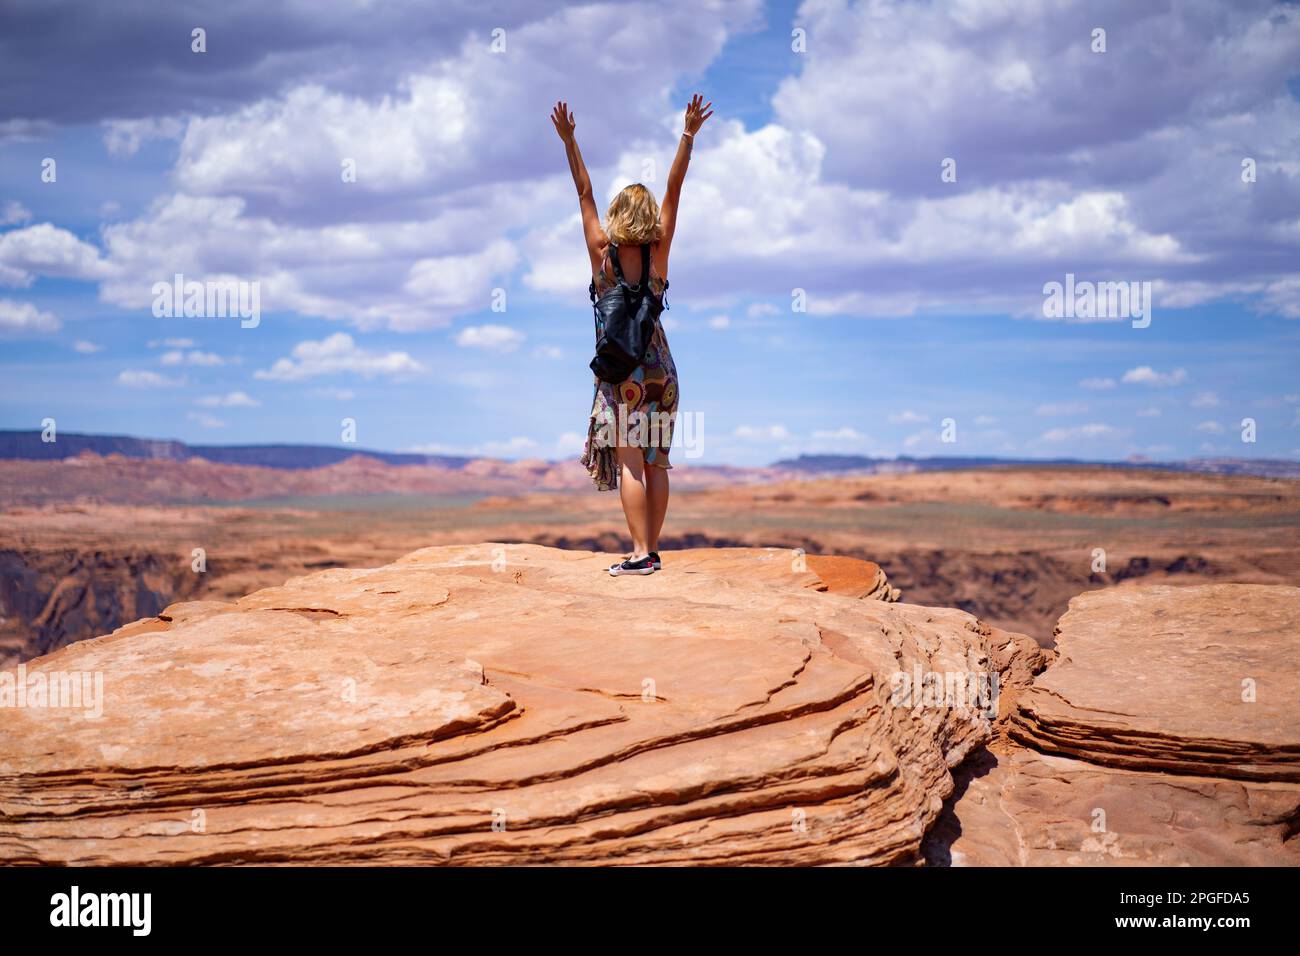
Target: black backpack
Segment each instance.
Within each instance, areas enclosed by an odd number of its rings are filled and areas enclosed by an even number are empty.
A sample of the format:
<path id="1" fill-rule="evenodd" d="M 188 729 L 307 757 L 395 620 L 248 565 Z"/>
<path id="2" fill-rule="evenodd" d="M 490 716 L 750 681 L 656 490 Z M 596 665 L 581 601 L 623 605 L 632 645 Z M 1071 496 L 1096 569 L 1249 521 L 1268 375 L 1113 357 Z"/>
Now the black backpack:
<path id="1" fill-rule="evenodd" d="M 616 244 L 610 243 L 610 256 L 618 283 L 596 300 L 594 278 L 589 287 L 597 333 L 596 354 L 589 366 L 601 381 L 614 384 L 622 383 L 639 367 L 650 344 L 659 315 L 666 305 L 662 295 L 656 296 L 649 288 L 650 262 L 650 246 L 642 243 L 642 264 L 641 281 L 636 285 L 627 284 L 623 273 Z M 669 288 L 665 280 L 664 293 Z"/>

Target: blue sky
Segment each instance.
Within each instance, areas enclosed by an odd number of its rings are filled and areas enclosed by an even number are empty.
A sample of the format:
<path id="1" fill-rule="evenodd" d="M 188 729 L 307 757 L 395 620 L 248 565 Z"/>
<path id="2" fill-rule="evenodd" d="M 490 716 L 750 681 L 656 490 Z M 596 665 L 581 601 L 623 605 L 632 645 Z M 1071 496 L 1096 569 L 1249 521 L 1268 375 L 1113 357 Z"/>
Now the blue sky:
<path id="1" fill-rule="evenodd" d="M 702 420 L 704 463 L 762 464 L 803 452 L 1084 458 L 1300 457 L 1300 17 L 1294 4 L 846 3 L 591 4 L 583 7 L 503 1 L 472 6 L 301 4 L 272 15 L 253 3 L 123 4 L 107 19 L 89 3 L 7 4 L 0 34 L 0 427 L 122 433 L 206 443 L 339 442 L 341 418 L 355 418 L 361 447 L 546 458 L 577 456 L 591 398 L 591 322 L 577 204 L 547 107 L 568 99 L 600 204 L 631 180 L 661 192 L 687 98 L 699 89 L 717 109 L 698 138 L 671 258 L 668 332 L 682 384 L 682 410 Z M 255 329 L 234 318 L 154 318 L 151 287 L 175 274 L 260 283 L 263 316 Z M 1070 321 L 1043 317 L 1043 286 L 1070 273 L 1090 282 L 1151 282 L 1152 323 L 1141 329 L 1122 316 Z M 208 52 L 190 52 L 190 28 L 206 24 Z M 939 440 L 943 419 L 956 420 L 956 443 Z M 806 52 L 791 51 L 791 28 L 806 31 Z M 805 290 L 808 311 L 791 311 L 793 289 Z M 56 159 L 57 181 L 41 182 L 45 158 Z M 940 178 L 945 158 L 956 159 L 956 182 Z M 356 162 L 357 182 L 340 179 L 344 159 Z M 1245 418 L 1256 422 L 1256 442 L 1240 440 Z M 505 30 L 505 50 L 489 52 L 495 28 Z M 1096 27 L 1106 29 L 1106 52 L 1092 51 Z M 1255 182 L 1242 182 L 1242 159 L 1254 160 Z"/>

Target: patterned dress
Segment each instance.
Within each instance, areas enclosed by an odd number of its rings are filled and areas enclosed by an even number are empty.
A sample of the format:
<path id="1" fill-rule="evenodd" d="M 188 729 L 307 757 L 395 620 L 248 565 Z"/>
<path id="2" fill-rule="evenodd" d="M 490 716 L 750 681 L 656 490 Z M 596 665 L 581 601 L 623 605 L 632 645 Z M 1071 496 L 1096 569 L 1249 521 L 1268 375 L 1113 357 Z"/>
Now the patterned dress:
<path id="1" fill-rule="evenodd" d="M 670 470 L 669 454 L 679 397 L 677 374 L 662 323 L 656 320 L 654 334 L 641 364 L 626 381 L 616 385 L 595 379 L 595 394 L 589 419 L 587 439 L 581 460 L 599 491 L 617 490 L 619 473 L 616 445 L 620 440 L 641 447 L 646 464 Z M 597 298 L 617 284 L 613 274 L 608 271 L 608 250 L 599 272 L 592 276 Z M 664 280 L 655 274 L 651 264 L 650 287 L 655 295 L 662 296 L 665 285 Z"/>

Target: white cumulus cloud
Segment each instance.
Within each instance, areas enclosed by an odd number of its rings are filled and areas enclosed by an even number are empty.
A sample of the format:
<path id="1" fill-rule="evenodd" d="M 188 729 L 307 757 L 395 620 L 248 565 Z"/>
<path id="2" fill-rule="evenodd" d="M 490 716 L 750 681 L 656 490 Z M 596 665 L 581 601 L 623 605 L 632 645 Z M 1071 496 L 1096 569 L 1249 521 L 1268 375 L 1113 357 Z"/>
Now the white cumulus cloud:
<path id="1" fill-rule="evenodd" d="M 1121 381 L 1127 384 L 1136 384 L 1161 387 L 1179 385 L 1184 383 L 1189 379 L 1185 369 L 1179 368 L 1169 372 L 1159 372 L 1146 365 L 1136 367 L 1125 372 Z"/>
<path id="2" fill-rule="evenodd" d="M 333 374 L 355 374 L 367 378 L 378 376 L 397 378 L 418 374 L 424 370 L 424 366 L 405 351 L 375 352 L 358 347 L 350 334 L 340 332 L 331 335 L 322 340 L 300 342 L 293 349 L 290 357 L 278 359 L 270 369 L 255 371 L 255 377 L 260 379 L 292 381 Z"/>
<path id="3" fill-rule="evenodd" d="M 479 326 L 472 326 L 461 330 L 456 337 L 456 343 L 462 347 L 475 348 L 498 352 L 509 352 L 517 348 L 525 339 L 524 333 L 506 326 L 491 324 Z"/>
<path id="4" fill-rule="evenodd" d="M 5 299 L 0 299 L 0 331 L 23 332 L 55 332 L 61 327 L 61 323 L 53 313 L 39 309 L 31 303 Z"/>

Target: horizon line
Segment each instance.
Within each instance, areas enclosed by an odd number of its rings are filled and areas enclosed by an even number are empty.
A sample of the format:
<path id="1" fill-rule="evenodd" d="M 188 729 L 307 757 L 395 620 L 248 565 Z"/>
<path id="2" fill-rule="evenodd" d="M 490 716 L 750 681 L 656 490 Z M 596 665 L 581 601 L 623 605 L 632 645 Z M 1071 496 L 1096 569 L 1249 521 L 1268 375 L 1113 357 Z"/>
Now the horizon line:
<path id="1" fill-rule="evenodd" d="M 832 452 L 802 452 L 793 457 L 778 459 L 765 465 L 703 464 L 693 467 L 750 471 L 793 466 L 799 462 L 831 459 L 856 460 L 868 463 L 937 462 L 984 462 L 1014 464 L 1176 467 L 1181 464 L 1220 462 L 1246 462 L 1300 464 L 1300 458 L 1212 456 L 1160 459 L 1137 455 L 1122 459 L 1092 459 L 1061 457 L 1006 457 L 995 455 L 941 455 L 915 456 L 900 454 L 891 456 Z M 312 449 L 351 453 L 350 457 L 398 456 L 430 459 L 509 462 L 536 461 L 558 464 L 568 460 L 564 458 L 525 457 L 513 458 L 452 452 L 429 452 L 367 448 L 350 448 L 346 445 L 296 442 L 194 443 L 175 438 L 156 438 L 125 434 L 82 432 L 63 432 L 65 437 L 88 439 L 117 439 L 179 446 L 187 450 Z M 0 429 L 0 436 L 42 436 L 42 429 Z M 4 455 L 0 449 L 0 460 L 47 460 Z M 58 444 L 57 435 L 55 440 L 44 444 Z M 204 456 L 195 453 L 191 458 Z"/>

